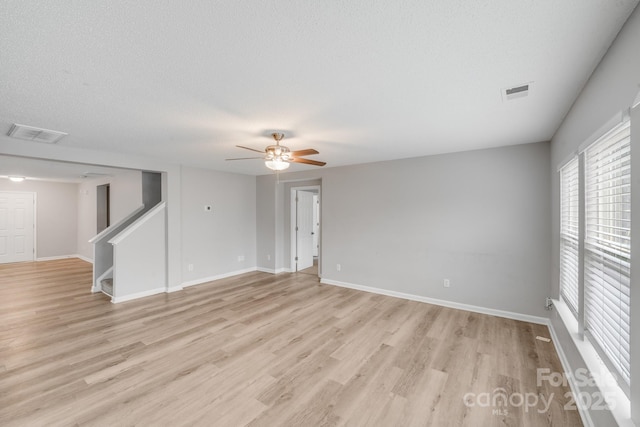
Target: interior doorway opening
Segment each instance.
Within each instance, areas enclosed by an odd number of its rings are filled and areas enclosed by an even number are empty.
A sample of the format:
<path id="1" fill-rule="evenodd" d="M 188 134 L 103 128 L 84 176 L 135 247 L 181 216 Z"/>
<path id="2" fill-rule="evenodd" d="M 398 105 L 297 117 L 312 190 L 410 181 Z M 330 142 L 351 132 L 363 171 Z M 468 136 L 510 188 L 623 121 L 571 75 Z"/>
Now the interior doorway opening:
<path id="1" fill-rule="evenodd" d="M 96 214 L 97 234 L 101 233 L 104 230 L 109 227 L 110 223 L 110 184 L 106 184 L 102 185 L 98 185 L 96 189 Z"/>
<path id="2" fill-rule="evenodd" d="M 307 186 L 303 187 L 291 187 L 291 271 L 319 276 L 320 270 L 321 238 L 321 201 L 320 186 Z"/>

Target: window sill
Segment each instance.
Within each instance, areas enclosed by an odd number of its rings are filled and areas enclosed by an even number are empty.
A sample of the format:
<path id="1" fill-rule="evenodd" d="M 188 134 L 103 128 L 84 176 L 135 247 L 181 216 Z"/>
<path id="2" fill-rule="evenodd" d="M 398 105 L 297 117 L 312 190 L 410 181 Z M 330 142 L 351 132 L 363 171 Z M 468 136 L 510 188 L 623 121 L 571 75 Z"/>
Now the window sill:
<path id="1" fill-rule="evenodd" d="M 596 384 L 603 396 L 606 396 L 611 405 L 611 412 L 619 426 L 624 427 L 633 427 L 636 425 L 631 421 L 630 410 L 630 400 L 619 386 L 618 386 L 614 377 L 599 356 L 594 348 L 587 339 L 583 339 L 579 333 L 578 322 L 565 302 L 561 300 L 553 300 L 554 306 L 563 322 L 584 362 L 596 381 Z M 573 392 L 579 393 L 580 389 Z"/>

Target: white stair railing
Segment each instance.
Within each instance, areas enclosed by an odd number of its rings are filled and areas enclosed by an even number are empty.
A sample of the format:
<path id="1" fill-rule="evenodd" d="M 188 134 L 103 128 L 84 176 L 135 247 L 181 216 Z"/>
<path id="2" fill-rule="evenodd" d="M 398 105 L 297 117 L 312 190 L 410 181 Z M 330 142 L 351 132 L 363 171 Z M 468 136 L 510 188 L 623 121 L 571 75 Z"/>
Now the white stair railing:
<path id="1" fill-rule="evenodd" d="M 93 245 L 93 277 L 92 292 L 100 292 L 100 281 L 104 276 L 107 271 L 113 267 L 113 246 L 107 242 L 111 239 L 116 236 L 143 215 L 145 207 L 143 204 L 124 218 L 116 223 L 111 225 L 88 241 Z"/>
<path id="2" fill-rule="evenodd" d="M 123 230 L 107 242 L 113 246 L 113 287 L 112 302 L 116 303 L 159 293 L 166 291 L 167 276 L 166 271 L 166 202 L 162 202 L 146 212 Z"/>

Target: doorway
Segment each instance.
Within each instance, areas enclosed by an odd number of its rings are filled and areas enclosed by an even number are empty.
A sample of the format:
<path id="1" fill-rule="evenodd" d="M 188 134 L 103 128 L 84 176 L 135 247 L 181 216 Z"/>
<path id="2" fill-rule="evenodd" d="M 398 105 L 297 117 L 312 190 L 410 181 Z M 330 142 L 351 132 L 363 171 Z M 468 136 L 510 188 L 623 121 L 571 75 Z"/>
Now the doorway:
<path id="1" fill-rule="evenodd" d="M 291 187 L 291 271 L 319 276 L 319 263 L 321 239 L 320 236 L 320 205 L 321 201 L 320 192 L 320 186 L 310 186 L 306 187 Z"/>
<path id="2" fill-rule="evenodd" d="M 6 263 L 31 261 L 35 260 L 35 193 L 19 192 L 0 192 L 0 263 Z"/>
<path id="3" fill-rule="evenodd" d="M 97 234 L 101 233 L 104 230 L 109 227 L 110 223 L 110 184 L 105 184 L 103 185 L 98 185 L 96 191 L 97 200 L 96 203 L 96 212 L 97 216 L 96 220 L 97 228 Z"/>

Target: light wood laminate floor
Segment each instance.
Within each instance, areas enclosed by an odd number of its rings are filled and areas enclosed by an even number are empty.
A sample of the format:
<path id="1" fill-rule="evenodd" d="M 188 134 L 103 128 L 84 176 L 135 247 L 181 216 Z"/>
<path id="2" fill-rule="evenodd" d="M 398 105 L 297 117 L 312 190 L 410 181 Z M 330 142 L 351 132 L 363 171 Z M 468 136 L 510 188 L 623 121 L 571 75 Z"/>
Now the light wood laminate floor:
<path id="1" fill-rule="evenodd" d="M 581 426 L 577 411 L 564 409 L 566 388 L 552 388 L 548 383 L 536 384 L 537 367 L 562 372 L 553 344 L 535 340 L 536 335 L 548 336 L 547 327 L 321 284 L 311 275 L 251 273 L 193 287 L 181 291 L 114 305 L 103 294 L 90 294 L 91 266 L 81 260 L 68 260 L 0 265 L 0 426 L 109 426 L 130 425 L 153 426 L 309 426 L 332 425 L 405 426 Z M 553 397 L 548 412 L 517 405 L 486 407 L 478 396 L 492 396 L 502 391 L 510 396 L 529 393 Z"/>

